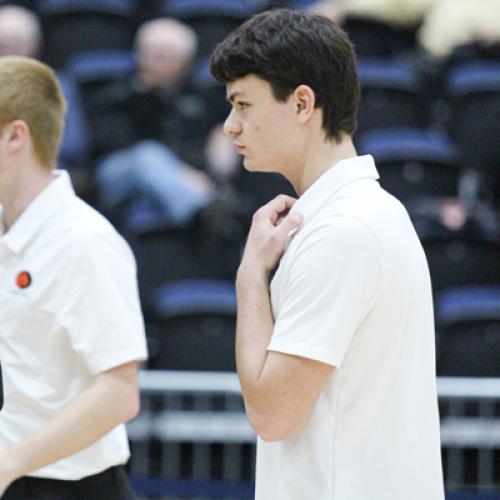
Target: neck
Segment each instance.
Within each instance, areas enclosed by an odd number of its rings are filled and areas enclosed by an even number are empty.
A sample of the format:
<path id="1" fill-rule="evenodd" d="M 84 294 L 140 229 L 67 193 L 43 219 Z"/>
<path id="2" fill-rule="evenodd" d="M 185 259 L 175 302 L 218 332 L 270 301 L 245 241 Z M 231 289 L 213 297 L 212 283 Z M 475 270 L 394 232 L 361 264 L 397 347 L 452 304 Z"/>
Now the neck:
<path id="1" fill-rule="evenodd" d="M 53 178 L 53 172 L 36 165 L 30 165 L 12 169 L 10 177 L 6 172 L 0 173 L 0 203 L 3 207 L 2 220 L 5 232 L 9 230 L 24 211 L 45 187 L 47 187 Z"/>
<path id="2" fill-rule="evenodd" d="M 318 179 L 328 170 L 340 161 L 357 156 L 351 137 L 344 134 L 340 143 L 330 141 L 326 142 L 322 140 L 315 143 L 311 143 L 304 157 L 304 160 L 298 169 L 297 174 L 294 179 L 290 179 L 297 193 L 301 195 Z"/>

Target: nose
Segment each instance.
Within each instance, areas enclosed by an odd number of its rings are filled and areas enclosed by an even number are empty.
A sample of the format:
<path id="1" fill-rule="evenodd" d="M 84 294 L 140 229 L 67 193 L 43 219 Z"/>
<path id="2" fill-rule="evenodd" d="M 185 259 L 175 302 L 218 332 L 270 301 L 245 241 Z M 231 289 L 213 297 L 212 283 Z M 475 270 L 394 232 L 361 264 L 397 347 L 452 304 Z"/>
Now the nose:
<path id="1" fill-rule="evenodd" d="M 235 118 L 234 114 L 232 109 L 225 121 L 223 127 L 224 133 L 230 136 L 236 136 L 240 134 L 241 132 L 241 124 L 239 120 Z"/>

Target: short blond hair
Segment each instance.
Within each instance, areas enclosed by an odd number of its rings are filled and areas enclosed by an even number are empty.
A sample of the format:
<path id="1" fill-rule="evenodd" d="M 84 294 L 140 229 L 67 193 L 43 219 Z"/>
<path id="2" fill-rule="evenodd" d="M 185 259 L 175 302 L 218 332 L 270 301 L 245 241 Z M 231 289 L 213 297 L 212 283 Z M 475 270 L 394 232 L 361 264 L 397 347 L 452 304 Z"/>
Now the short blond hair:
<path id="1" fill-rule="evenodd" d="M 0 57 L 0 130 L 15 120 L 23 120 L 29 127 L 35 157 L 41 165 L 48 169 L 54 168 L 56 162 L 63 131 L 65 113 L 67 105 L 59 84 L 53 70 L 45 64 L 27 57 L 11 56 Z"/>

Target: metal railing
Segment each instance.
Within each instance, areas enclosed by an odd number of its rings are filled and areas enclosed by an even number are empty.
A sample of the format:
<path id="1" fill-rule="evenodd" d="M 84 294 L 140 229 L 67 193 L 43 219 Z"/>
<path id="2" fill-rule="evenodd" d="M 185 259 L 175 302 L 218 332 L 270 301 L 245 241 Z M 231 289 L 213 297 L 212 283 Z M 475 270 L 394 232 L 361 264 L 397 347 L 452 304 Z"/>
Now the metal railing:
<path id="1" fill-rule="evenodd" d="M 142 371 L 140 377 L 142 404 L 141 415 L 127 426 L 132 448 L 132 456 L 129 467 L 132 477 L 163 479 L 165 488 L 178 489 L 182 483 L 190 482 L 206 492 L 206 498 L 211 498 L 208 485 L 218 485 L 217 498 L 251 498 L 250 487 L 255 473 L 255 435 L 245 417 L 239 382 L 236 373 L 211 372 Z M 500 454 L 500 379 L 478 378 L 441 377 L 437 379 L 441 418 L 441 434 L 446 486 L 453 491 L 459 491 L 465 487 L 488 492 L 496 491 L 499 479 L 495 474 L 495 454 Z M 230 487 L 236 484 L 247 485 L 240 492 L 224 495 L 224 485 Z"/>

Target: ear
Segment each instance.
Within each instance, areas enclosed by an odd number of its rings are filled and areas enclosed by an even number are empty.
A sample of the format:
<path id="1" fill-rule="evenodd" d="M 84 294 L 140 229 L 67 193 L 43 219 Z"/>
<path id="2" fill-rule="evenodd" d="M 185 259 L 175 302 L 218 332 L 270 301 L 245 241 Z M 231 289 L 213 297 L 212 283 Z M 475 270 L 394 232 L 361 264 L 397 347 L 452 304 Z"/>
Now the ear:
<path id="1" fill-rule="evenodd" d="M 7 149 L 10 153 L 15 154 L 22 150 L 29 141 L 30 139 L 30 133 L 29 128 L 27 124 L 24 120 L 15 120 L 7 125 L 4 129 L 4 133 L 5 141 Z"/>
<path id="2" fill-rule="evenodd" d="M 293 95 L 294 102 L 299 123 L 305 123 L 310 120 L 315 110 L 315 94 L 313 90 L 307 85 L 299 85 L 295 90 Z"/>

